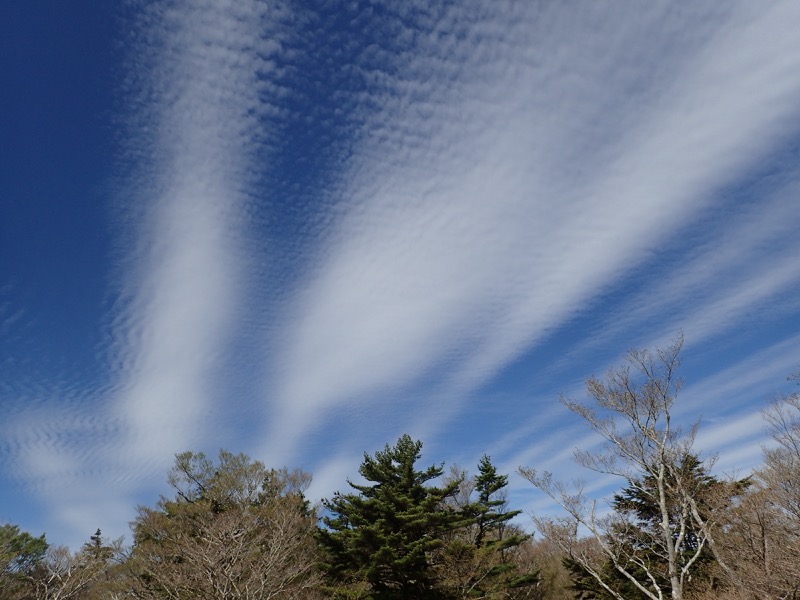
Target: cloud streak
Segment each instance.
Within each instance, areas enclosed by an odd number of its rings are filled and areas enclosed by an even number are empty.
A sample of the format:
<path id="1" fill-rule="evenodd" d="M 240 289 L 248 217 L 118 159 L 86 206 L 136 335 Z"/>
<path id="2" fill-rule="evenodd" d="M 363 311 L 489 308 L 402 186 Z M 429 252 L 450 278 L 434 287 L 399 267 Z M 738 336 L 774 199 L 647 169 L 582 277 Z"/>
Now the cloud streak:
<path id="1" fill-rule="evenodd" d="M 270 105 L 262 101 L 263 81 L 276 46 L 266 35 L 270 28 L 268 8 L 263 2 L 213 2 L 157 2 L 142 8 L 128 53 L 127 115 L 124 169 L 129 172 L 119 196 L 125 254 L 119 268 L 121 291 L 113 321 L 110 354 L 113 375 L 101 399 L 69 396 L 57 400 L 64 408 L 55 414 L 49 409 L 14 427 L 23 463 L 18 471 L 36 485 L 50 507 L 73 528 L 74 542 L 97 526 L 98 513 L 117 522 L 103 528 L 106 533 L 120 534 L 142 485 L 167 469 L 174 453 L 202 443 L 215 413 L 215 383 L 224 365 L 245 288 L 242 282 L 246 251 L 248 205 L 257 174 L 255 157 L 264 136 L 264 115 Z M 113 484 L 115 493 L 102 497 L 98 489 Z M 86 499 L 86 490 L 98 490 L 94 502 Z M 79 406 L 91 407 L 92 417 Z"/>
<path id="2" fill-rule="evenodd" d="M 744 4 L 719 9 L 702 5 L 685 12 L 657 6 L 625 22 L 612 12 L 590 9 L 567 22 L 560 8 L 519 7 L 501 3 L 448 7 L 422 36 L 415 11 L 408 13 L 397 38 L 415 40 L 390 71 L 363 70 L 374 86 L 353 101 L 382 110 L 363 110 L 352 161 L 341 180 L 335 230 L 320 253 L 320 263 L 292 303 L 285 339 L 284 377 L 277 391 L 286 408 L 273 428 L 274 447 L 287 445 L 334 406 L 407 393 L 421 380 L 429 377 L 452 397 L 468 394 L 633 274 L 680 243 L 679 235 L 697 221 L 713 228 L 713 212 L 730 210 L 730 200 L 721 194 L 735 174 L 754 169 L 796 131 L 796 100 L 800 94 L 800 57 L 793 40 L 800 11 L 783 3 L 763 6 L 755 13 Z M 784 264 L 778 263 L 743 283 L 727 282 L 688 311 L 685 304 L 673 321 L 700 324 L 700 337 L 730 327 L 738 315 L 797 286 L 797 273 L 788 267 L 792 251 Z M 763 243 L 779 226 L 765 218 L 752 244 Z M 727 269 L 738 259 L 723 231 L 714 234 L 730 255 Z M 698 273 L 712 265 L 695 264 Z M 703 323 L 712 312 L 720 317 Z"/>
<path id="3" fill-rule="evenodd" d="M 125 452 L 144 464 L 164 466 L 174 452 L 200 443 L 213 413 L 214 383 L 222 370 L 244 290 L 242 281 L 248 235 L 246 218 L 256 172 L 255 157 L 264 134 L 261 80 L 270 69 L 269 57 L 274 48 L 265 35 L 269 28 L 268 9 L 260 2 L 158 3 L 145 15 L 149 62 L 138 66 L 148 84 L 148 100 L 133 110 L 145 112 L 135 120 L 154 124 L 152 137 L 137 151 L 153 160 L 141 166 L 154 180 L 142 186 L 134 182 L 135 193 L 145 205 L 142 221 L 138 223 L 138 252 L 132 257 L 135 277 L 126 282 L 130 301 L 117 335 L 122 374 L 115 400 L 120 420 L 125 423 Z"/>
<path id="4" fill-rule="evenodd" d="M 565 473 L 582 428 L 554 402 L 559 392 L 580 395 L 579 377 L 607 369 L 627 347 L 661 344 L 683 327 L 689 352 L 702 357 L 728 343 L 749 354 L 727 372 L 708 360 L 706 377 L 687 388 L 687 416 L 702 411 L 710 426 L 699 442 L 735 455 L 754 449 L 752 393 L 788 373 L 798 340 L 783 331 L 757 331 L 797 319 L 800 288 L 796 159 L 800 90 L 800 8 L 788 2 L 667 4 L 568 7 L 555 3 L 467 0 L 463 2 L 316 2 L 281 5 L 253 0 L 167 0 L 136 6 L 127 55 L 122 147 L 116 202 L 120 253 L 97 386 L 72 376 L 1 390 L 14 398 L 12 420 L 1 426 L 14 475 L 78 536 L 126 523 L 135 502 L 149 502 L 175 451 L 226 446 L 277 466 L 298 464 L 318 474 L 313 493 L 325 496 L 354 472 L 359 457 L 406 431 L 428 440 L 441 460 L 472 461 L 489 447 L 505 471 L 534 462 Z M 17 335 L 30 317 L 23 305 L 1 302 L 0 329 Z M 733 434 L 745 440 L 737 449 L 724 444 Z M 114 486 L 105 500 L 87 493 Z M 94 522 L 101 512 L 115 525 Z"/>

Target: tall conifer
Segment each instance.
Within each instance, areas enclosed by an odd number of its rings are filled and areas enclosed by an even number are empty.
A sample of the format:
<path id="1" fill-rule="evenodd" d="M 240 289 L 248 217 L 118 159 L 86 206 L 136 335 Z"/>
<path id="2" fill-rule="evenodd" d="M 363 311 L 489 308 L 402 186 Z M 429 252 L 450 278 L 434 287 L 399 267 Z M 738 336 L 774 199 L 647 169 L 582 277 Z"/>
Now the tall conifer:
<path id="1" fill-rule="evenodd" d="M 442 474 L 443 466 L 433 466 L 417 471 L 416 464 L 420 457 L 422 443 L 404 434 L 393 448 L 389 446 L 371 456 L 365 453 L 359 472 L 369 483 L 361 485 L 347 481 L 355 493 L 336 493 L 333 498 L 323 502 L 329 514 L 323 518 L 324 528 L 319 531 L 319 540 L 328 557 L 322 566 L 332 579 L 344 585 L 338 593 L 347 596 L 346 589 L 366 589 L 367 597 L 377 599 L 446 598 L 446 593 L 438 588 L 430 560 L 433 551 L 442 545 L 442 534 L 460 525 L 463 517 L 443 501 L 457 491 L 458 481 L 440 488 L 428 484 Z"/>

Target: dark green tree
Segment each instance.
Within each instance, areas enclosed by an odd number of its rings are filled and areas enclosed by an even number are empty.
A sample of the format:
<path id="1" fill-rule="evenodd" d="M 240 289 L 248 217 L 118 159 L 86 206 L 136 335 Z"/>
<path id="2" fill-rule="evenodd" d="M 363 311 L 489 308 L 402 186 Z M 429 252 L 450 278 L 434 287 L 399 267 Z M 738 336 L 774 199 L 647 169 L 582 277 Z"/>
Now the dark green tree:
<path id="1" fill-rule="evenodd" d="M 31 597 L 34 590 L 31 581 L 40 573 L 49 546 L 44 535 L 36 537 L 12 524 L 2 524 L 0 528 L 0 590 L 3 598 L 13 599 Z"/>
<path id="2" fill-rule="evenodd" d="M 475 479 L 475 490 L 478 496 L 476 502 L 470 506 L 470 510 L 473 514 L 476 527 L 475 545 L 480 548 L 485 545 L 497 548 L 508 548 L 517 546 L 525 540 L 528 536 L 518 534 L 505 535 L 509 522 L 523 511 L 518 510 L 506 511 L 507 501 L 503 493 L 508 483 L 508 475 L 499 475 L 489 456 L 485 455 L 481 459 L 478 466 L 478 474 Z"/>
<path id="3" fill-rule="evenodd" d="M 10 524 L 0 525 L 0 574 L 5 575 L 28 574 L 34 571 L 44 558 L 48 547 L 44 534 L 36 538 L 26 531 L 21 531 L 18 526 Z"/>
<path id="4" fill-rule="evenodd" d="M 103 538 L 101 529 L 98 528 L 94 534 L 90 536 L 89 541 L 83 543 L 82 551 L 95 560 L 110 560 L 115 555 L 115 548 L 107 543 L 107 541 Z"/>
<path id="5" fill-rule="evenodd" d="M 325 555 L 322 567 L 333 583 L 337 595 L 378 599 L 431 599 L 448 597 L 447 592 L 437 583 L 432 562 L 433 552 L 443 545 L 443 535 L 462 524 L 464 516 L 444 502 L 458 490 L 458 481 L 439 487 L 429 483 L 442 475 L 443 467 L 434 465 L 420 471 L 415 465 L 420 458 L 422 443 L 404 434 L 393 448 L 389 446 L 371 456 L 365 453 L 359 472 L 368 483 L 361 485 L 348 481 L 355 493 L 338 493 L 323 503 L 327 513 L 317 537 Z"/>

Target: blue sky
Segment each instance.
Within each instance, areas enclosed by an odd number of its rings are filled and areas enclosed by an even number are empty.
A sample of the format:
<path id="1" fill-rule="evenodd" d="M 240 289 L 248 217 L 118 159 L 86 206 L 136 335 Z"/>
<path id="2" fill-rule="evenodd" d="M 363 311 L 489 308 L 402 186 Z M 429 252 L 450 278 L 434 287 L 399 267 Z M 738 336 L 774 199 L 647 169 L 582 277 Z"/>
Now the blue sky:
<path id="1" fill-rule="evenodd" d="M 0 60 L 2 64 L 0 202 L 0 519 L 75 546 L 100 527 L 109 535 L 125 535 L 136 504 L 156 502 L 175 453 L 186 449 L 243 451 L 271 466 L 300 466 L 314 473 L 312 497 L 328 496 L 353 476 L 362 457 L 407 432 L 425 442 L 424 460 L 472 467 L 486 451 L 507 474 L 526 464 L 572 477 L 571 451 L 597 444 L 558 402 L 559 393 L 581 398 L 583 378 L 619 364 L 627 348 L 664 345 L 682 329 L 685 388 L 675 410 L 686 423 L 703 418 L 696 449 L 719 456 L 719 471 L 746 471 L 759 463 L 764 434 L 759 411 L 800 365 L 800 4 L 793 2 L 447 2 L 180 0 L 169 2 L 8 2 L 0 4 Z M 550 510 L 546 500 L 515 474 L 511 479 L 513 505 L 526 510 Z"/>

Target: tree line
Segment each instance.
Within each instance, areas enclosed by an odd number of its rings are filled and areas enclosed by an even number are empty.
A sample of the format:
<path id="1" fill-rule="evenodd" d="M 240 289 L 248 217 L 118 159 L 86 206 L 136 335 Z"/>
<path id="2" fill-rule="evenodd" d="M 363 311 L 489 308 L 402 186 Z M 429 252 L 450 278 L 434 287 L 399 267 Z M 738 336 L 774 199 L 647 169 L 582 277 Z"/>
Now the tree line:
<path id="1" fill-rule="evenodd" d="M 304 470 L 273 469 L 245 455 L 221 450 L 215 461 L 197 452 L 181 452 L 167 478 L 173 492 L 152 506 L 138 506 L 130 546 L 104 538 L 99 530 L 77 551 L 50 546 L 43 535 L 37 537 L 12 524 L 0 525 L 0 598 L 14 600 L 171 599 L 374 599 L 645 600 L 800 598 L 800 394 L 780 396 L 762 413 L 774 443 L 764 451 L 763 466 L 747 477 L 722 479 L 712 474 L 713 460 L 703 459 L 693 445 L 698 425 L 683 430 L 673 422 L 673 407 L 682 386 L 678 375 L 682 337 L 663 349 L 629 352 L 626 364 L 586 383 L 588 401 L 561 400 L 606 442 L 602 452 L 576 451 L 575 461 L 590 470 L 619 478 L 621 489 L 605 504 L 591 497 L 578 485 L 558 481 L 552 474 L 523 466 L 518 472 L 562 508 L 557 515 L 533 515 L 534 534 L 527 533 L 507 501 L 508 476 L 498 473 L 489 456 L 482 456 L 473 475 L 455 465 L 446 471 L 443 463 L 420 467 L 422 443 L 406 435 L 373 454 L 365 453 L 358 483 L 347 480 L 347 490 L 312 506 L 304 494 L 312 478 Z"/>

